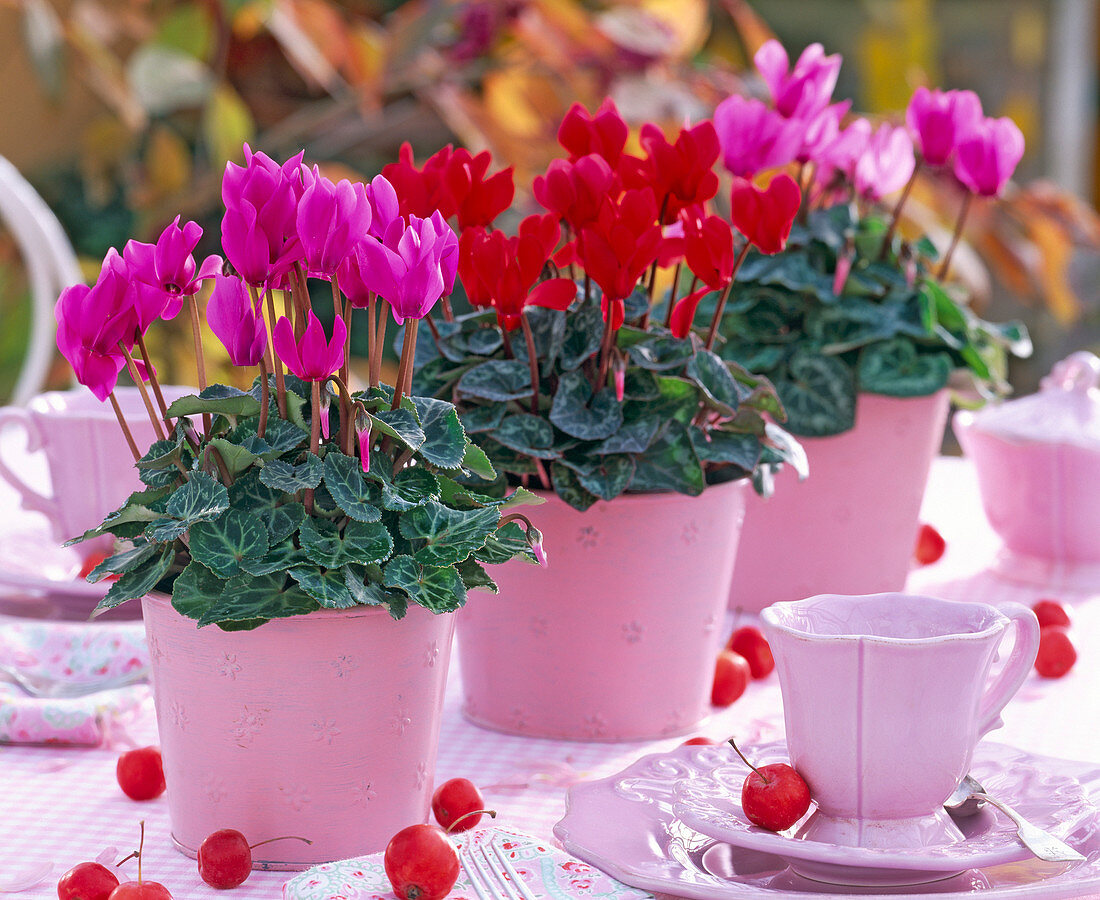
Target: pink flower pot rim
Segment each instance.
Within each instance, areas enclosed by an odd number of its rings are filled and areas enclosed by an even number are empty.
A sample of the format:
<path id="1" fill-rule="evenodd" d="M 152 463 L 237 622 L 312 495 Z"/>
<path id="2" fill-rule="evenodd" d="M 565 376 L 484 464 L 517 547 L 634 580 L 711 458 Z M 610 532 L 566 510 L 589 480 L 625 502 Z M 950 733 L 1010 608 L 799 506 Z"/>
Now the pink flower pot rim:
<path id="1" fill-rule="evenodd" d="M 383 615 L 389 618 L 389 612 L 382 606 L 356 606 L 345 609 L 320 608 L 309 613 L 272 619 L 258 628 L 262 629 L 271 623 L 287 619 L 292 619 L 296 621 L 320 621 L 333 618 L 360 618 Z M 158 592 L 151 592 L 145 599 L 164 604 L 171 604 L 171 599 L 169 595 Z M 210 629 L 219 630 L 215 624 L 202 626 L 202 629 Z M 259 629 L 241 632 L 247 634 Z M 410 601 L 410 606 L 420 606 Z M 440 613 L 434 615 L 446 615 L 450 613 Z M 197 620 L 193 620 L 198 630 Z M 425 608 L 425 612 L 432 612 Z"/>
<path id="2" fill-rule="evenodd" d="M 677 491 L 627 491 L 618 495 L 610 501 L 599 498 L 586 512 L 600 506 L 605 506 L 610 503 L 617 504 L 633 503 L 638 504 L 649 502 L 673 502 L 679 500 L 697 500 L 701 495 L 689 494 Z M 527 487 L 528 491 L 545 501 L 555 499 L 565 502 L 555 491 L 537 487 Z M 725 488 L 731 485 L 742 485 L 750 482 L 747 477 L 706 485 L 707 491 Z"/>
<path id="3" fill-rule="evenodd" d="M 761 619 L 771 628 L 801 640 L 823 643 L 845 643 L 857 639 L 876 644 L 926 646 L 957 642 L 984 641 L 999 634 L 1010 620 L 996 607 L 986 604 L 945 600 L 925 595 L 886 592 L 866 595 L 845 595 L 823 594 L 796 601 L 776 602 L 761 612 Z M 923 622 L 940 621 L 927 614 L 929 605 L 951 616 L 949 622 L 933 634 L 922 636 L 894 636 L 854 631 L 827 633 L 813 632 L 799 622 L 805 622 L 804 612 L 838 606 L 851 608 L 866 605 L 890 613 L 889 619 L 895 621 L 901 618 Z"/>

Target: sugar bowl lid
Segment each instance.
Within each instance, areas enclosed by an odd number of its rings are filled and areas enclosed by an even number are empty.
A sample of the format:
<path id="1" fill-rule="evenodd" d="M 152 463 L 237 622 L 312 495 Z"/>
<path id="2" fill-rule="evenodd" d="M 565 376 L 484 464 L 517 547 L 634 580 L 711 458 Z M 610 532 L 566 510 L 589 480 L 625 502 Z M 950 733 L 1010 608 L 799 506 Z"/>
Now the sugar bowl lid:
<path id="1" fill-rule="evenodd" d="M 986 407 L 973 415 L 973 428 L 999 437 L 1036 442 L 1070 444 L 1100 451 L 1100 358 L 1089 352 L 1076 352 L 1054 365 L 1050 374 L 1042 379 L 1039 392 L 1018 399 Z"/>

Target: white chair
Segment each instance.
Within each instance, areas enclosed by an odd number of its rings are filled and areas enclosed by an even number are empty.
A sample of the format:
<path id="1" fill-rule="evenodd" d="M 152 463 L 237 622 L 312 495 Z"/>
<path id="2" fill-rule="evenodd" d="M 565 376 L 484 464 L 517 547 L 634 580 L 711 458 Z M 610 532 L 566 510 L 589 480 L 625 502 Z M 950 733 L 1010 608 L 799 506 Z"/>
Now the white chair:
<path id="1" fill-rule="evenodd" d="M 27 270 L 33 305 L 31 333 L 24 363 L 10 402 L 22 405 L 42 389 L 55 349 L 55 324 L 53 309 L 56 299 L 63 288 L 83 280 L 74 250 L 56 217 L 39 195 L 7 159 L 0 157 L 0 218 L 14 236 Z"/>

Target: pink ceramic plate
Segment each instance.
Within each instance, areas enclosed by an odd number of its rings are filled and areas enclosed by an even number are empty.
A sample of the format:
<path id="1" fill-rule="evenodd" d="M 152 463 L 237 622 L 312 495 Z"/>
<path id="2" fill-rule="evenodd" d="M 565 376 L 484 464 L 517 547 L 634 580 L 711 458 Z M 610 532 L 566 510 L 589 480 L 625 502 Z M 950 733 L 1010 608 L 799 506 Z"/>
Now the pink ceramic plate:
<path id="1" fill-rule="evenodd" d="M 776 896 L 807 898 L 830 894 L 853 898 L 876 894 L 905 898 L 931 895 L 956 900 L 981 892 L 999 900 L 1047 900 L 1095 895 L 1100 892 L 1100 766 L 1037 756 L 1004 745 L 980 743 L 972 769 L 990 788 L 1042 824 L 1054 826 L 1061 837 L 1086 856 L 1084 863 L 1050 864 L 1031 859 L 978 869 L 926 884 L 902 887 L 837 885 L 811 881 L 792 872 L 784 856 L 731 845 L 700 834 L 678 818 L 673 809 L 677 781 L 689 773 L 716 767 L 720 748 L 682 747 L 668 753 L 646 756 L 611 778 L 576 785 L 570 790 L 566 815 L 554 830 L 566 850 L 632 886 L 696 900 L 735 900 Z M 781 752 L 781 745 L 769 744 L 747 750 L 751 756 L 763 759 Z M 1070 821 L 1063 805 L 1080 803 L 1079 815 Z M 846 851 L 837 847 L 832 860 L 843 865 Z"/>
<path id="2" fill-rule="evenodd" d="M 812 879 L 845 885 L 864 884 L 902 885 L 934 881 L 975 868 L 995 866 L 1029 858 L 1031 854 L 1016 839 L 1015 828 L 1007 818 L 990 809 L 956 822 L 966 839 L 963 843 L 936 842 L 920 848 L 891 850 L 843 846 L 804 837 L 815 812 L 787 832 L 775 833 L 750 825 L 742 809 L 740 793 L 748 768 L 724 747 L 715 747 L 691 754 L 687 762 L 688 774 L 675 783 L 673 812 L 688 826 L 705 835 L 739 847 L 774 854 L 788 860 L 796 871 Z M 994 797 L 1004 798 L 1037 825 L 1064 839 L 1073 834 L 1079 824 L 1091 820 L 1097 813 L 1077 779 L 1038 770 L 1027 764 L 1009 769 L 985 759 L 975 759 L 971 771 Z M 789 761 L 783 741 L 756 748 L 753 762 L 762 765 Z"/>

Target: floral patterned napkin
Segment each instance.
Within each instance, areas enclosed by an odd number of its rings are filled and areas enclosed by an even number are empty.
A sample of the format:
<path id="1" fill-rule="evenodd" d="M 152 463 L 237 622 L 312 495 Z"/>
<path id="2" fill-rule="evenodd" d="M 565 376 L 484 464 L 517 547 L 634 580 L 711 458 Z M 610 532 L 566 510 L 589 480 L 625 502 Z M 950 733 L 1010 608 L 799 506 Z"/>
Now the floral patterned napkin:
<path id="1" fill-rule="evenodd" d="M 456 844 L 494 842 L 502 851 L 536 898 L 551 900 L 569 900 L 573 898 L 589 898 L 593 900 L 652 900 L 652 894 L 621 884 L 599 870 L 570 856 L 549 844 L 510 829 L 495 827 L 476 831 L 456 838 Z M 283 900 L 393 900 L 393 894 L 383 866 L 381 853 L 369 856 L 321 865 L 300 873 L 283 886 Z M 479 900 L 463 871 L 448 900 Z"/>
<path id="2" fill-rule="evenodd" d="M 0 618 L 0 666 L 76 684 L 119 678 L 149 665 L 143 624 L 139 623 L 114 624 L 56 623 Z M 108 740 L 112 734 L 134 719 L 149 696 L 148 686 L 140 685 L 99 692 L 76 698 L 50 699 L 30 697 L 18 685 L 3 683 L 0 673 L 0 743 L 41 743 L 98 746 Z"/>

